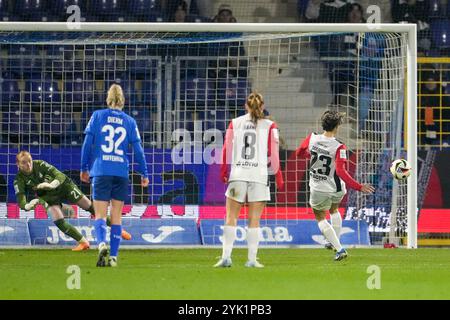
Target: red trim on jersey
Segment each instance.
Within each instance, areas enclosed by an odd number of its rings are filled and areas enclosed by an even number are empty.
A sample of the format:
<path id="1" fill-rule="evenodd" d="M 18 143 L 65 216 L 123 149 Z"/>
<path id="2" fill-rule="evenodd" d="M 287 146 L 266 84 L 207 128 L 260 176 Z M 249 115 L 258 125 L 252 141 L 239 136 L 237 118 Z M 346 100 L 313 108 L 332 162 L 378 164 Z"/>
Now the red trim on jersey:
<path id="1" fill-rule="evenodd" d="M 277 188 L 278 190 L 282 190 L 284 186 L 284 183 L 282 173 L 280 166 L 279 153 L 279 146 L 278 142 L 275 146 L 276 150 L 274 150 L 273 155 L 272 157 L 272 139 L 276 139 L 273 137 L 274 133 L 274 129 L 278 129 L 276 124 L 274 121 L 269 129 L 268 142 L 268 157 L 270 158 L 271 162 L 271 167 L 275 166 L 278 169 L 275 173 L 276 182 Z"/>
<path id="2" fill-rule="evenodd" d="M 310 139 L 312 134 L 310 133 L 302 142 L 300 146 L 296 149 L 295 153 L 296 157 L 301 158 L 306 158 L 310 156 L 309 151 L 309 147 Z"/>
<path id="3" fill-rule="evenodd" d="M 336 151 L 336 156 L 335 160 L 336 168 L 336 173 L 340 179 L 341 178 L 344 181 L 349 188 L 354 189 L 358 191 L 361 191 L 362 185 L 352 178 L 346 169 L 347 165 L 347 155 L 345 158 L 341 158 L 340 155 L 340 151 L 343 150 L 347 151 L 346 146 L 342 144 Z"/>
<path id="4" fill-rule="evenodd" d="M 225 140 L 223 145 L 222 154 L 221 176 L 221 178 L 222 182 L 227 183 L 229 177 L 228 176 L 228 166 L 231 162 L 232 145 L 233 141 L 233 122 L 231 121 L 227 130 L 226 131 Z M 226 151 L 230 150 L 230 152 Z"/>

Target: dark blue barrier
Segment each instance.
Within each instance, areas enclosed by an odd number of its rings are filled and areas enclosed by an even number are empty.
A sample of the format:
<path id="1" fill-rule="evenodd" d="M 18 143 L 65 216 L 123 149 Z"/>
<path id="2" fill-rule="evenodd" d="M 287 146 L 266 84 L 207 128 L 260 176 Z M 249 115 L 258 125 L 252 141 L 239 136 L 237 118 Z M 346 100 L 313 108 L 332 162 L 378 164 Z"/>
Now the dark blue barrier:
<path id="1" fill-rule="evenodd" d="M 199 232 L 195 220 L 190 219 L 123 219 L 123 227 L 132 235 L 132 239 L 127 241 L 122 241 L 122 245 L 201 245 Z M 65 235 L 55 226 L 51 220 L 47 220 L 29 219 L 29 225 L 31 244 L 36 245 L 72 245 L 76 242 Z M 84 237 L 94 245 L 96 241 L 93 220 L 87 219 L 69 219 L 68 221 L 77 228 Z M 109 227 L 108 229 L 107 239 L 109 242 Z"/>
<path id="2" fill-rule="evenodd" d="M 9 245 L 31 245 L 27 221 L 24 219 L 2 219 L 0 222 L 0 246 Z"/>
<path id="3" fill-rule="evenodd" d="M 261 245 L 313 245 L 324 244 L 325 240 L 318 227 L 316 221 L 312 220 L 261 220 L 261 230 L 263 238 L 260 242 Z M 340 239 L 342 244 L 347 245 L 370 245 L 368 226 L 365 221 L 350 221 L 344 220 Z M 223 226 L 224 220 L 202 220 L 200 226 L 202 243 L 206 245 L 222 245 Z M 247 231 L 246 222 L 242 220 L 238 222 L 237 235 L 235 244 L 240 245 L 246 244 L 246 235 Z"/>

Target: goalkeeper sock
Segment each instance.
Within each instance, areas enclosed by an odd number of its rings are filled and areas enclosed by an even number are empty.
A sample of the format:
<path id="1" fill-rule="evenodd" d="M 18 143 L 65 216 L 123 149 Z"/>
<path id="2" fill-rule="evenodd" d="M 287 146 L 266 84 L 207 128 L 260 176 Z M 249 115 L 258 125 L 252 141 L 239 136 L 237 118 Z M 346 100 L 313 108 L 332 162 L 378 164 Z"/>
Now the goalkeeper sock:
<path id="1" fill-rule="evenodd" d="M 251 261 L 256 261 L 257 254 L 259 242 L 259 238 L 260 228 L 258 227 L 256 228 L 248 228 L 247 234 L 248 254 L 248 260 Z"/>
<path id="2" fill-rule="evenodd" d="M 60 219 L 55 221 L 54 222 L 54 223 L 63 233 L 72 238 L 78 242 L 83 238 L 83 237 L 79 231 L 65 220 L 66 219 Z"/>
<path id="3" fill-rule="evenodd" d="M 236 236 L 236 226 L 229 226 L 225 225 L 224 227 L 223 236 L 223 250 L 222 259 L 226 259 L 231 257 L 233 246 Z"/>
<path id="4" fill-rule="evenodd" d="M 330 218 L 331 224 L 335 232 L 338 239 L 339 239 L 341 231 L 342 225 L 342 219 L 340 213 L 337 211 L 333 213 L 330 213 Z"/>
<path id="5" fill-rule="evenodd" d="M 325 237 L 333 246 L 337 251 L 341 251 L 342 247 L 338 238 L 334 230 L 331 225 L 330 225 L 326 219 L 324 219 L 318 222 L 318 226 L 320 230 Z"/>
<path id="6" fill-rule="evenodd" d="M 95 220 L 94 224 L 97 241 L 97 244 L 104 243 L 106 244 L 106 221 L 103 219 L 97 219 L 99 220 Z"/>
<path id="7" fill-rule="evenodd" d="M 110 240 L 110 256 L 113 257 L 117 257 L 119 249 L 121 239 L 122 227 L 121 225 L 111 225 Z"/>

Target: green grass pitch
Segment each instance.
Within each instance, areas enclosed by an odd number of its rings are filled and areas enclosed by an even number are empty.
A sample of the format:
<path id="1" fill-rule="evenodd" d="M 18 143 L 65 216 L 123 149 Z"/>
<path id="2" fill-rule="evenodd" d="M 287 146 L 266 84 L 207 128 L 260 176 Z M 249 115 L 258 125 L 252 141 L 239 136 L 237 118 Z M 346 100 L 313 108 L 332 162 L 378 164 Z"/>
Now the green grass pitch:
<path id="1" fill-rule="evenodd" d="M 450 299 L 450 249 L 349 249 L 349 259 L 339 262 L 333 261 L 333 253 L 324 249 L 259 249 L 260 261 L 267 266 L 263 269 L 249 269 L 244 267 L 247 249 L 235 249 L 233 253 L 233 267 L 224 269 L 216 269 L 212 267 L 222 251 L 218 249 L 169 249 L 121 250 L 118 268 L 95 268 L 97 250 L 75 253 L 67 249 L 55 250 L 0 250 L 0 299 L 206 299 L 211 300 L 240 299 L 244 300 L 275 299 Z M 66 285 L 71 274 L 67 273 L 67 267 L 77 265 L 80 269 L 80 289 L 69 290 Z M 368 273 L 368 266 L 377 265 L 380 271 L 380 289 L 369 289 L 366 283 L 376 285 L 375 273 Z"/>

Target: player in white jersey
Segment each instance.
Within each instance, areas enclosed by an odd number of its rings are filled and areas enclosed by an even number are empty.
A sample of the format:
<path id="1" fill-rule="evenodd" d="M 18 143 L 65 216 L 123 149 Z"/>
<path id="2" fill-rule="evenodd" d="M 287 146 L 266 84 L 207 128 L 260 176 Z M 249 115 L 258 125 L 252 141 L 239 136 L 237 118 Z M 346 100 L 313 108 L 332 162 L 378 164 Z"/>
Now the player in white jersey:
<path id="1" fill-rule="evenodd" d="M 354 180 L 346 170 L 347 156 L 346 146 L 335 138 L 339 125 L 341 125 L 343 120 L 343 114 L 336 111 L 331 111 L 327 110 L 321 117 L 321 121 L 324 132 L 321 134 L 311 133 L 302 143 L 296 151 L 298 157 L 310 157 L 309 181 L 310 193 L 310 204 L 313 209 L 319 228 L 327 240 L 331 245 L 325 246 L 328 248 L 334 248 L 337 252 L 334 260 L 341 260 L 347 257 L 347 252 L 342 246 L 339 240 L 340 232 L 342 225 L 342 219 L 338 209 L 341 201 L 346 193 L 346 187 L 366 193 L 374 193 L 374 188 L 368 184 L 361 184 Z M 328 209 L 330 213 L 331 226 L 325 218 Z"/>
<path id="2" fill-rule="evenodd" d="M 224 183 L 228 183 L 226 194 L 226 220 L 223 235 L 223 251 L 221 259 L 214 267 L 231 267 L 231 255 L 236 235 L 236 227 L 239 214 L 244 203 L 248 201 L 249 211 L 249 216 L 247 236 L 248 250 L 248 256 L 247 267 L 264 267 L 256 260 L 260 234 L 260 218 L 267 201 L 271 200 L 268 179 L 270 174 L 276 174 L 276 185 L 280 190 L 283 186 L 283 180 L 279 166 L 279 139 L 278 130 L 275 122 L 265 118 L 263 111 L 264 107 L 263 96 L 257 93 L 251 93 L 247 99 L 245 106 L 247 113 L 243 116 L 233 119 L 228 127 L 222 152 L 222 162 L 221 178 Z M 228 177 L 228 167 L 231 163 L 231 171 Z"/>

